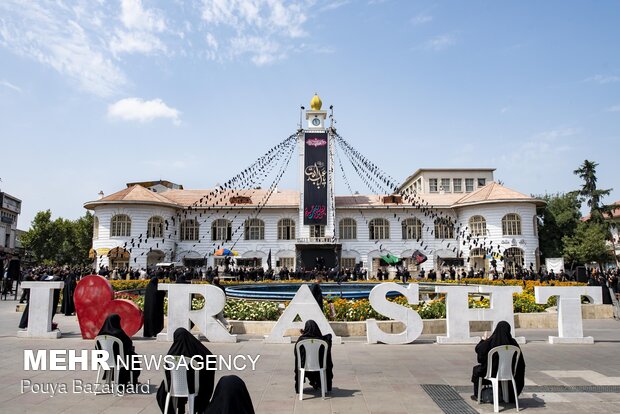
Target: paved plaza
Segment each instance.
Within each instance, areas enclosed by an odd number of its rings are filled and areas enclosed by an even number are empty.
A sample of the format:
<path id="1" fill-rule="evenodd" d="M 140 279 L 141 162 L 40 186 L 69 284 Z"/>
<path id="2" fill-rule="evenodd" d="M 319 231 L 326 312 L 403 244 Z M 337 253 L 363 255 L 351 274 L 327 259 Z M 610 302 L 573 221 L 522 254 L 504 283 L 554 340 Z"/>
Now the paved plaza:
<path id="1" fill-rule="evenodd" d="M 303 401 L 299 401 L 294 391 L 293 370 L 293 344 L 282 345 L 264 344 L 259 337 L 240 336 L 237 344 L 206 344 L 213 353 L 226 356 L 240 354 L 260 355 L 256 371 L 234 372 L 246 382 L 257 413 L 486 413 L 493 412 L 492 404 L 479 405 L 470 400 L 471 388 L 470 377 L 475 358 L 474 345 L 436 345 L 432 336 L 423 335 L 415 344 L 394 346 L 365 344 L 363 337 L 343 338 L 344 344 L 333 346 L 334 388 L 330 396 L 324 400 L 308 386 Z M 549 345 L 545 340 L 552 330 L 517 330 L 518 334 L 527 338 L 529 343 L 522 346 L 526 363 L 526 387 L 520 399 L 521 408 L 526 412 L 575 413 L 620 412 L 620 322 L 612 320 L 584 320 L 585 333 L 597 339 L 594 345 Z M 21 380 L 26 378 L 36 382 L 72 382 L 77 378 L 94 383 L 95 373 L 91 371 L 47 371 L 35 372 L 23 370 L 23 349 L 92 349 L 93 341 L 81 340 L 76 318 L 57 314 L 55 319 L 63 333 L 61 340 L 37 340 L 17 339 L 16 334 L 20 314 L 15 313 L 15 301 L 1 301 L 0 309 L 0 413 L 158 413 L 154 392 L 162 379 L 162 372 L 143 371 L 139 381 L 151 383 L 150 395 L 127 395 L 123 396 L 78 394 L 71 393 L 53 396 L 21 392 Z M 136 351 L 143 354 L 165 354 L 170 345 L 152 340 L 134 339 Z M 514 412 L 514 406 L 500 407 L 500 411 Z M 229 372 L 217 372 L 216 379 Z"/>

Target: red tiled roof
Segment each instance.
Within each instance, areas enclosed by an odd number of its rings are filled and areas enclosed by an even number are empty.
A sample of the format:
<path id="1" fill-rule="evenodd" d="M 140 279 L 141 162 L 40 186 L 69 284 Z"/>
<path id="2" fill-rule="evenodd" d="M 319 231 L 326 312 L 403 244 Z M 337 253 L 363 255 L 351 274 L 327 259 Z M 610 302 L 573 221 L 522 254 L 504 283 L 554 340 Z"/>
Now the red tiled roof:
<path id="1" fill-rule="evenodd" d="M 455 204 L 455 208 L 462 205 L 495 202 L 528 201 L 530 201 L 539 205 L 545 205 L 544 201 L 535 199 L 532 197 L 503 186 L 496 182 L 491 182 L 483 187 L 473 192 L 462 197 Z"/>
<path id="2" fill-rule="evenodd" d="M 85 204 L 86 209 L 97 205 L 115 203 L 131 203 L 164 204 L 176 207 L 185 208 L 193 206 L 198 207 L 233 207 L 256 206 L 264 203 L 269 191 L 265 189 L 225 190 L 218 193 L 216 189 L 196 190 L 186 190 L 174 189 L 159 193 L 151 191 L 139 185 L 134 185 L 95 201 L 91 201 Z M 492 182 L 476 191 L 464 196 L 460 193 L 433 193 L 419 195 L 423 201 L 436 208 L 453 208 L 471 204 L 498 202 L 527 201 L 539 204 L 545 203 L 529 196 L 504 187 L 497 183 Z M 377 207 L 389 205 L 394 203 L 384 203 L 384 195 L 357 195 L 335 196 L 336 208 Z M 300 192 L 291 190 L 277 190 L 272 193 L 265 207 L 299 208 Z M 247 197 L 250 202 L 246 204 L 239 201 L 239 197 Z"/>

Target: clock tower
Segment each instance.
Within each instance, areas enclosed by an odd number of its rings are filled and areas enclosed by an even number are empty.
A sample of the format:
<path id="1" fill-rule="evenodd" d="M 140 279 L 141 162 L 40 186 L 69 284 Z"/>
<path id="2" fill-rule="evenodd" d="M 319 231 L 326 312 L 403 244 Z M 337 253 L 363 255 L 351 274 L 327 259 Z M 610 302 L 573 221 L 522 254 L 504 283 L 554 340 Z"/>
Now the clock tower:
<path id="1" fill-rule="evenodd" d="M 311 100 L 310 105 L 311 109 L 306 111 L 306 119 L 308 122 L 308 130 L 325 130 L 325 123 L 327 116 L 327 111 L 321 110 L 322 102 L 319 96 L 315 93 L 314 97 Z"/>
<path id="2" fill-rule="evenodd" d="M 310 103 L 310 110 L 306 111 L 307 128 L 300 131 L 299 137 L 300 193 L 299 224 L 298 242 L 296 246 L 297 260 L 298 267 L 303 267 L 307 270 L 315 268 L 325 269 L 339 266 L 340 246 L 337 242 L 335 230 L 335 204 L 333 166 L 334 138 L 332 129 L 325 126 L 327 118 L 327 111 L 322 110 L 322 101 L 316 93 Z"/>

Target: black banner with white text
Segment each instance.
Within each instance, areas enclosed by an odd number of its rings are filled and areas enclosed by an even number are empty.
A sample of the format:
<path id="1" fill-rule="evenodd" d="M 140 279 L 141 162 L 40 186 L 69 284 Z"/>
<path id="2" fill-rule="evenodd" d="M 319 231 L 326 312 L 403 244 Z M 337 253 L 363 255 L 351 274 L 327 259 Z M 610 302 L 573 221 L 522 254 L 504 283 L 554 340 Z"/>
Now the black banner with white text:
<path id="1" fill-rule="evenodd" d="M 328 194 L 327 192 L 328 178 L 327 162 L 328 158 L 328 138 L 326 132 L 306 132 L 304 138 L 305 147 L 304 170 L 304 225 L 327 225 Z"/>

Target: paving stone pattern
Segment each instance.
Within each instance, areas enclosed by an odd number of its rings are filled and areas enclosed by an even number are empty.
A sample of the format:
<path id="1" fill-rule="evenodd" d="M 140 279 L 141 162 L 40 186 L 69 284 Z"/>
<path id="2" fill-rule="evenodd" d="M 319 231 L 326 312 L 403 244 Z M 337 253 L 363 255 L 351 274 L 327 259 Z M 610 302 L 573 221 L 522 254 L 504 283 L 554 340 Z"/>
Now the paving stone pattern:
<path id="1" fill-rule="evenodd" d="M 479 405 L 468 397 L 472 392 L 470 380 L 472 367 L 476 361 L 473 345 L 436 345 L 433 336 L 423 336 L 416 343 L 407 345 L 367 345 L 362 338 L 344 338 L 344 344 L 333 347 L 334 389 L 325 400 L 307 384 L 304 393 L 304 401 L 299 401 L 294 389 L 293 364 L 293 345 L 264 344 L 259 337 L 240 336 L 237 344 L 217 344 L 205 343 L 212 352 L 223 356 L 243 354 L 260 355 L 256 371 L 234 372 L 246 382 L 257 413 L 271 414 L 284 413 L 420 413 L 493 412 L 492 404 Z M 520 406 L 528 413 L 577 413 L 620 412 L 620 322 L 612 320 L 585 320 L 585 333 L 599 340 L 593 345 L 549 345 L 545 339 L 555 332 L 547 330 L 518 330 L 518 335 L 527 337 L 528 343 L 522 347 L 526 362 L 526 388 L 520 398 Z M 150 394 L 117 396 L 70 393 L 51 397 L 45 394 L 21 393 L 20 385 L 23 378 L 36 382 L 71 382 L 78 379 L 94 383 L 96 373 L 91 371 L 24 371 L 23 349 L 93 349 L 93 341 L 81 340 L 75 316 L 56 315 L 55 319 L 63 333 L 61 340 L 30 340 L 15 337 L 20 314 L 15 312 L 15 301 L 0 301 L 0 413 L 120 413 L 159 413 L 154 394 L 162 379 L 162 372 L 144 370 L 140 377 L 140 382 L 151 382 Z M 134 339 L 136 352 L 147 355 L 158 355 L 167 353 L 170 344 L 139 338 L 140 332 Z M 514 404 L 501 407 L 501 412 L 514 412 Z M 216 373 L 216 379 L 229 373 L 225 371 Z"/>

